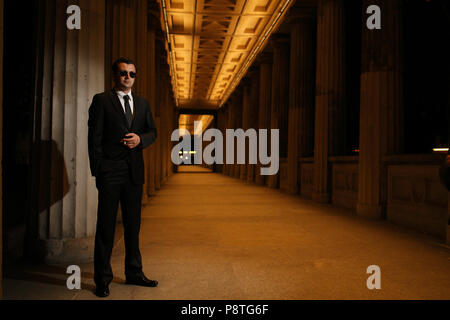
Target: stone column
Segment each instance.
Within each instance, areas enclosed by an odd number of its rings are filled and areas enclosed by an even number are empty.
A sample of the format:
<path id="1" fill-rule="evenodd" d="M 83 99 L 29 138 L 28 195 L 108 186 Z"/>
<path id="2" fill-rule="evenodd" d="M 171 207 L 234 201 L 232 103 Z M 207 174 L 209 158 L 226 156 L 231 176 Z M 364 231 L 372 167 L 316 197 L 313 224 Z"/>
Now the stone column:
<path id="1" fill-rule="evenodd" d="M 250 110 L 251 99 L 250 86 L 250 78 L 246 78 L 241 80 L 241 85 L 243 85 L 242 109 L 241 121 L 242 125 L 235 128 L 243 128 L 244 132 L 248 129 L 249 123 L 249 117 L 251 117 Z M 240 172 L 240 179 L 247 181 L 247 175 L 248 153 L 248 143 L 247 138 L 244 145 L 245 159 L 245 164 L 239 164 Z"/>
<path id="2" fill-rule="evenodd" d="M 272 54 L 264 52 L 257 58 L 260 63 L 259 92 L 258 117 L 258 129 L 265 129 L 270 130 L 271 126 L 271 100 L 272 78 Z M 257 184 L 264 185 L 266 182 L 266 176 L 260 174 L 262 165 L 258 163 L 256 170 L 255 180 Z M 268 132 L 268 137 L 270 136 L 270 132 Z M 270 139 L 267 140 L 270 142 Z"/>
<path id="3" fill-rule="evenodd" d="M 220 108 L 217 113 L 217 129 L 221 132 L 224 139 L 223 149 L 222 151 L 224 163 L 225 163 L 226 156 L 225 139 L 225 133 L 227 116 L 226 112 L 227 108 L 227 104 L 226 104 Z M 216 163 L 216 172 L 220 173 L 224 173 L 225 164 L 220 164 Z"/>
<path id="4" fill-rule="evenodd" d="M 2 242 L 3 236 L 3 223 L 2 225 L 3 217 L 3 213 L 2 209 L 3 205 L 3 197 L 0 197 L 0 299 L 2 299 L 3 285 L 3 281 L 2 283 L 3 276 L 2 272 L 3 268 L 3 240 Z M 3 106 L 3 77 L 0 77 L 0 141 L 3 141 Z M 0 74 L 3 75 L 3 18 L 0 24 Z M 3 0 L 0 0 L 0 17 L 3 17 Z M 3 188 L 2 183 L 3 179 L 0 179 L 0 194 L 4 195 L 3 194 Z M 2 164 L 0 166 L 0 176 L 3 176 Z M 2 148 L 0 148 L 0 158 L 3 159 Z"/>
<path id="5" fill-rule="evenodd" d="M 53 1 L 48 3 L 46 33 L 43 70 L 45 70 L 43 81 L 41 138 L 51 146 L 44 157 L 49 159 L 50 180 L 41 180 L 50 186 L 43 186 L 51 191 L 45 203 L 39 203 L 43 208 L 39 215 L 38 227 L 40 241 L 35 253 L 42 253 L 46 262 L 55 263 L 86 261 L 93 258 L 94 239 L 97 211 L 97 189 L 89 168 L 87 136 L 88 110 L 94 95 L 105 90 L 105 2 L 98 1 L 81 0 L 76 3 L 81 7 L 82 17 L 82 30 L 68 30 L 66 26 L 68 1 Z"/>
<path id="6" fill-rule="evenodd" d="M 231 164 L 227 164 L 226 161 L 226 145 L 227 141 L 226 136 L 226 129 L 229 129 L 234 127 L 232 123 L 233 104 L 233 100 L 231 96 L 230 97 L 227 102 L 226 111 L 226 117 L 225 121 L 226 125 L 225 124 L 224 139 L 224 150 L 225 148 L 224 157 L 224 166 L 225 170 L 224 173 L 229 176 L 231 176 L 232 166 Z"/>
<path id="7" fill-rule="evenodd" d="M 273 59 L 272 80 L 271 125 L 271 129 L 279 129 L 279 152 L 280 160 L 287 157 L 288 123 L 289 91 L 289 55 L 290 51 L 289 44 L 289 37 L 284 35 L 274 34 L 271 39 L 271 44 L 273 48 Z M 275 175 L 268 176 L 268 186 L 272 188 L 279 188 L 279 172 Z"/>
<path id="8" fill-rule="evenodd" d="M 148 9 L 147 5 L 148 1 L 137 1 L 136 6 L 136 19 L 135 23 L 136 43 L 136 60 L 139 70 L 142 70 L 136 79 L 135 88 L 136 93 L 148 100 L 150 97 L 150 73 L 148 72 L 149 68 L 149 49 L 147 41 L 148 39 Z M 145 175 L 145 183 L 142 190 L 147 190 L 148 186 L 148 179 L 146 179 L 148 174 L 148 166 L 149 148 L 145 148 L 143 152 Z M 148 200 L 148 196 L 147 192 L 142 192 L 142 205 L 146 204 Z"/>
<path id="9" fill-rule="evenodd" d="M 160 131 L 159 137 L 160 141 L 161 165 L 161 185 L 164 185 L 167 179 L 167 159 L 168 147 L 167 140 L 171 138 L 168 135 L 168 119 L 169 97 L 169 89 L 170 81 L 169 70 L 169 66 L 165 62 L 162 69 L 162 86 L 163 86 L 161 103 L 160 116 Z"/>
<path id="10" fill-rule="evenodd" d="M 228 116 L 226 129 L 234 129 L 235 127 L 234 123 L 236 99 L 236 94 L 234 93 L 230 96 L 228 104 L 228 110 L 227 114 Z M 234 163 L 235 162 L 226 164 L 226 174 L 230 176 L 234 176 Z M 229 143 L 228 140 L 225 140 L 226 143 Z M 226 157 L 225 160 L 223 161 L 226 161 Z"/>
<path id="11" fill-rule="evenodd" d="M 244 87 L 241 85 L 239 85 L 236 97 L 234 103 L 233 113 L 234 125 L 232 128 L 235 129 L 242 128 L 242 115 L 243 111 L 244 91 Z M 235 138 L 234 145 L 234 159 L 235 157 L 233 168 L 234 166 L 233 177 L 236 178 L 240 178 L 241 164 L 240 166 L 237 162 L 237 145 L 236 140 Z"/>
<path id="12" fill-rule="evenodd" d="M 320 0 L 318 8 L 317 53 L 316 96 L 316 100 L 314 158 L 313 199 L 318 202 L 330 202 L 330 167 L 328 163 L 328 156 L 341 154 L 344 150 L 345 136 L 345 68 L 344 9 L 343 0 Z"/>
<path id="13" fill-rule="evenodd" d="M 222 174 L 223 174 L 227 175 L 228 169 L 228 167 L 226 163 L 226 130 L 228 126 L 229 111 L 230 99 L 228 99 L 226 103 L 222 106 L 221 110 L 222 112 L 219 116 L 219 118 L 222 117 L 223 126 L 222 130 L 223 140 L 223 157 Z"/>
<path id="14" fill-rule="evenodd" d="M 138 66 L 138 77 L 134 89 L 139 94 L 148 100 L 147 83 L 148 72 L 139 72 L 139 70 L 145 70 L 148 61 L 146 37 L 147 27 L 147 18 L 148 10 L 147 1 L 133 0 L 119 0 L 117 1 L 106 1 L 106 10 L 107 14 L 106 27 L 108 31 L 106 34 L 106 62 L 107 66 L 106 73 L 106 88 L 110 88 L 114 85 L 113 80 L 111 66 L 116 59 L 123 56 L 134 60 Z M 142 65 L 144 69 L 141 69 Z"/>
<path id="15" fill-rule="evenodd" d="M 174 171 L 174 164 L 172 163 L 171 156 L 172 147 L 175 145 L 171 140 L 171 135 L 175 128 L 174 116 L 176 104 L 175 105 L 174 95 L 172 90 L 169 91 L 168 119 L 167 117 L 168 128 L 166 136 L 167 152 L 166 152 L 167 174 L 167 178 L 171 177 Z"/>
<path id="16" fill-rule="evenodd" d="M 156 34 L 156 41 L 155 45 L 156 59 L 155 71 L 156 75 L 156 93 L 155 95 L 156 99 L 154 119 L 157 129 L 158 137 L 154 143 L 156 151 L 155 168 L 155 189 L 158 190 L 161 188 L 161 175 L 162 171 L 161 160 L 161 117 L 161 110 L 163 107 L 162 101 L 164 96 L 164 89 L 163 76 L 162 74 L 164 69 L 163 66 L 165 62 L 164 35 L 160 30 Z"/>
<path id="17" fill-rule="evenodd" d="M 449 221 L 447 225 L 447 233 L 446 242 L 448 246 L 450 243 L 450 192 L 448 192 L 448 201 L 447 210 L 448 214 L 447 216 L 449 220 L 447 221 Z M 449 157 L 449 155 L 446 156 Z M 449 160 L 446 161 L 449 162 Z"/>
<path id="18" fill-rule="evenodd" d="M 260 78 L 259 68 L 255 67 L 252 71 L 250 75 L 250 97 L 249 112 L 249 116 L 247 120 L 247 129 L 251 128 L 255 130 L 258 136 L 258 117 L 259 95 L 259 76 Z M 250 164 L 248 160 L 247 165 L 247 181 L 251 182 L 255 181 L 255 176 L 256 164 Z M 246 150 L 247 154 L 247 160 L 249 157 L 249 153 L 250 151 L 248 146 Z M 255 149 L 258 150 L 258 147 Z"/>
<path id="19" fill-rule="evenodd" d="M 156 48 L 156 32 L 160 27 L 160 23 L 158 19 L 159 5 L 155 2 L 149 9 L 147 40 L 148 63 L 146 72 L 148 73 L 149 87 L 149 101 L 152 113 L 155 118 L 157 99 L 157 93 L 156 89 L 158 76 L 156 72 L 157 57 Z M 145 163 L 146 173 L 146 190 L 148 196 L 153 196 L 156 194 L 155 181 L 155 176 L 157 152 L 156 143 L 153 143 L 150 147 L 146 149 L 147 153 L 146 158 L 147 162 Z"/>
<path id="20" fill-rule="evenodd" d="M 316 12 L 315 8 L 304 7 L 306 8 L 292 8 L 290 12 L 291 36 L 290 68 L 289 111 L 289 129 L 288 152 L 288 193 L 295 194 L 299 192 L 299 157 L 304 157 L 312 154 L 314 139 L 314 128 L 315 76 L 315 32 Z"/>
<path id="21" fill-rule="evenodd" d="M 402 38 L 400 33 L 402 12 L 401 7 L 401 0 L 384 0 L 366 1 L 362 3 L 364 8 L 372 4 L 378 5 L 381 10 L 382 24 L 380 30 L 369 30 L 363 25 L 361 91 L 359 175 L 359 188 L 357 210 L 358 215 L 374 218 L 379 218 L 384 216 L 386 208 L 387 186 L 387 170 L 381 159 L 386 155 L 400 153 L 402 146 L 401 138 L 403 133 L 402 118 L 403 109 L 402 92 L 402 64 L 401 54 Z"/>

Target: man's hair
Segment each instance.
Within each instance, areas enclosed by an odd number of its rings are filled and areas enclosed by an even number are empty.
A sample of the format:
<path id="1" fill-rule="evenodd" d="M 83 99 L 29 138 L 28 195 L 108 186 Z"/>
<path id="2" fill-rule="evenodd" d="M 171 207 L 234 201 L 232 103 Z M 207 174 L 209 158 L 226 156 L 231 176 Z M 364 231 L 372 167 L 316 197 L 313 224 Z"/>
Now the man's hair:
<path id="1" fill-rule="evenodd" d="M 114 75 L 117 74 L 118 70 L 118 65 L 121 63 L 129 64 L 133 64 L 135 67 L 137 73 L 137 67 L 135 63 L 131 60 L 127 58 L 123 57 L 121 57 L 114 62 L 112 66 L 113 73 Z"/>

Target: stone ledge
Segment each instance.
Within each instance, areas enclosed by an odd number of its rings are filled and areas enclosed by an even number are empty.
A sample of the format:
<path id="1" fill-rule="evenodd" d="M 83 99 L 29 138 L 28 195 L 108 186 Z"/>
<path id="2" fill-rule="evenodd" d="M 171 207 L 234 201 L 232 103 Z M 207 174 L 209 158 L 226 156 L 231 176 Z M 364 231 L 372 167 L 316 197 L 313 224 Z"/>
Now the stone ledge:
<path id="1" fill-rule="evenodd" d="M 329 162 L 337 162 L 354 163 L 358 163 L 359 160 L 359 156 L 333 156 L 328 158 Z"/>
<path id="2" fill-rule="evenodd" d="M 39 243 L 40 249 L 43 250 L 43 257 L 44 263 L 49 264 L 84 263 L 93 262 L 94 252 L 95 237 L 91 237 L 68 239 L 54 239 L 40 240 Z"/>
<path id="3" fill-rule="evenodd" d="M 404 154 L 400 155 L 391 155 L 382 157 L 382 161 L 391 164 L 405 164 L 412 165 L 419 164 L 440 165 L 443 163 L 446 157 L 446 154 Z"/>

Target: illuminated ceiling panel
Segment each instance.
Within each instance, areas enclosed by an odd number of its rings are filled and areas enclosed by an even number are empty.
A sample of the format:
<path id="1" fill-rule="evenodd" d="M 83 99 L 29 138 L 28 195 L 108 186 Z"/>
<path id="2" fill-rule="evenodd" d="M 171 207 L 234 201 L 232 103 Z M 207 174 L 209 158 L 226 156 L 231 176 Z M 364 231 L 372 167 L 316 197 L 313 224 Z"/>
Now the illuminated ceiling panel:
<path id="1" fill-rule="evenodd" d="M 276 29 L 293 0 L 160 0 L 162 13 L 162 24 L 167 37 L 169 53 L 168 57 L 171 68 L 171 74 L 175 97 L 178 106 L 184 107 L 198 101 L 217 108 L 223 104 L 244 75 L 259 51 L 262 49 L 271 33 Z"/>

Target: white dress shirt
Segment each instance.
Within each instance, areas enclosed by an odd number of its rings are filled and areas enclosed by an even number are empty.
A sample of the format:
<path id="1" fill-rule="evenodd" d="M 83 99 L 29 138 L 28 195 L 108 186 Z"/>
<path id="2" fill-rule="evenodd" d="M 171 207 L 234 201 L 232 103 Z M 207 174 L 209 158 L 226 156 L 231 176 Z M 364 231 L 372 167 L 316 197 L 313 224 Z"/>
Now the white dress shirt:
<path id="1" fill-rule="evenodd" d="M 116 93 L 118 96 L 122 106 L 125 115 L 126 114 L 125 105 L 125 103 L 124 96 L 127 95 L 130 97 L 129 102 L 132 114 L 134 114 L 134 105 L 133 98 L 131 92 L 131 91 L 127 94 L 126 94 L 122 91 L 116 91 Z"/>

